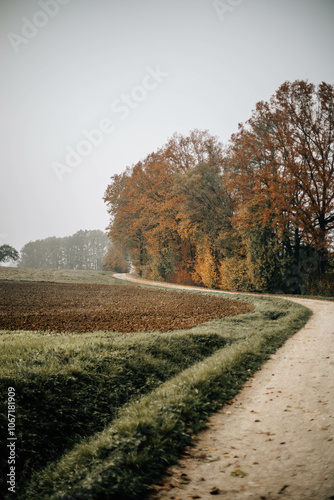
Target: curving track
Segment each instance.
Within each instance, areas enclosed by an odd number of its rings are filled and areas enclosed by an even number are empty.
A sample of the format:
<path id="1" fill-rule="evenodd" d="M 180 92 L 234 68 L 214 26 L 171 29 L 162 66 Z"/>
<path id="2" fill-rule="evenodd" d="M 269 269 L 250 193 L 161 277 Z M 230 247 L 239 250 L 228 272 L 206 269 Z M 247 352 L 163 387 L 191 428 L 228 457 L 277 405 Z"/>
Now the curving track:
<path id="1" fill-rule="evenodd" d="M 151 498 L 162 500 L 170 499 L 183 500 L 190 498 L 211 499 L 215 497 L 231 500 L 277 500 L 281 499 L 302 500 L 325 500 L 334 499 L 334 302 L 294 298 L 290 299 L 307 306 L 313 311 L 313 315 L 307 324 L 281 347 L 245 385 L 231 405 L 225 406 L 210 419 L 210 428 L 197 436 L 194 448 L 189 449 L 179 463 L 168 471 L 163 489 Z M 136 279 L 124 274 L 114 276 L 140 283 L 163 286 L 163 283 Z"/>

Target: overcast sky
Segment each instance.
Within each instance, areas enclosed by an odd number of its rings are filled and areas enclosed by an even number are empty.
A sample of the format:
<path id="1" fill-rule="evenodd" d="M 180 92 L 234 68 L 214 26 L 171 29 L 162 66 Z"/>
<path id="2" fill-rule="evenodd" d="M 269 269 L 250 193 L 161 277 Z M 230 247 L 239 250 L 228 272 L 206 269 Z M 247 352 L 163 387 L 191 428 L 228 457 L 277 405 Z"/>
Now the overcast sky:
<path id="1" fill-rule="evenodd" d="M 1 144 L 0 225 L 0 244 L 9 243 L 19 251 L 25 243 L 51 236 L 67 236 L 81 229 L 106 229 L 108 217 L 102 198 L 111 176 L 124 170 L 164 144 L 174 132 L 185 134 L 196 128 L 206 129 L 226 143 L 238 124 L 247 120 L 257 101 L 268 99 L 285 80 L 304 79 L 317 84 L 323 81 L 334 84 L 334 0 L 0 0 L 1 54 L 1 87 L 0 140 Z"/>

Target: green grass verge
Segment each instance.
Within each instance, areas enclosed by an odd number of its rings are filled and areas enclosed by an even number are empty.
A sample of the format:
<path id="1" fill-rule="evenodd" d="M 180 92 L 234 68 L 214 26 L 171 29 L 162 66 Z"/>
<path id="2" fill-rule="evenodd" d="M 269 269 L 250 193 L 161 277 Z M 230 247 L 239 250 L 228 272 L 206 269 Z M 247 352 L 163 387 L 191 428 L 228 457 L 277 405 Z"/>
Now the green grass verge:
<path id="1" fill-rule="evenodd" d="M 139 499 L 144 497 L 150 484 L 158 480 L 165 468 L 174 462 L 182 449 L 192 442 L 191 434 L 204 427 L 208 416 L 239 391 L 244 381 L 288 338 L 304 325 L 310 314 L 309 310 L 297 304 L 277 298 L 247 297 L 255 306 L 255 310 L 247 314 L 213 321 L 190 330 L 167 333 L 113 334 L 104 333 L 73 335 L 3 334 L 0 338 L 6 347 L 6 356 L 2 355 L 1 383 L 5 391 L 9 384 L 16 388 L 18 400 L 17 421 L 19 437 L 16 448 L 23 458 L 23 448 L 27 454 L 32 443 L 36 444 L 22 465 L 28 479 L 29 463 L 36 463 L 29 471 L 35 471 L 28 485 L 21 482 L 17 497 L 24 499 Z M 39 456 L 44 452 L 44 469 Z"/>
<path id="2" fill-rule="evenodd" d="M 134 286 L 131 282 L 114 278 L 113 277 L 111 272 L 107 271 L 97 271 L 65 269 L 45 269 L 25 268 L 21 268 L 0 266 L 0 280 L 11 281 L 36 281 L 47 282 L 70 283 L 95 284 L 124 285 Z"/>
<path id="3" fill-rule="evenodd" d="M 334 297 L 330 296 L 312 295 L 286 295 L 287 298 L 291 297 L 292 298 L 298 298 L 315 300 L 330 301 L 334 301 Z"/>
<path id="4" fill-rule="evenodd" d="M 193 364 L 203 359 L 225 345 L 227 341 L 219 335 L 211 335 L 183 333 L 153 334 L 91 334 L 62 336 L 49 334 L 41 335 L 34 333 L 12 333 L 0 335 L 1 366 L 0 371 L 1 394 L 5 395 L 8 387 L 15 387 L 17 408 L 16 433 L 19 443 L 18 448 L 17 480 L 19 484 L 25 481 L 33 471 L 58 458 L 82 439 L 104 429 L 117 415 L 120 408 L 126 403 L 152 391 L 159 385 Z M 0 407 L 1 428 L 6 430 L 6 403 L 4 398 Z M 1 455 L 4 460 L 2 469 L 6 471 L 6 447 L 2 446 Z M 2 439 L 0 443 L 5 444 L 6 439 Z"/>

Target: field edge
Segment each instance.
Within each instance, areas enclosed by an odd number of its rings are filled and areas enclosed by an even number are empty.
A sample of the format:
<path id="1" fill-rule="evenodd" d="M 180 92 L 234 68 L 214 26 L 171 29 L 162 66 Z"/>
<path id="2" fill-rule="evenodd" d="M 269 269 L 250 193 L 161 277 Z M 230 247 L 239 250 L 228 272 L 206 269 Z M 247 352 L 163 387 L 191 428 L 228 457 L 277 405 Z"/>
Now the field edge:
<path id="1" fill-rule="evenodd" d="M 285 299 L 250 297 L 250 301 L 256 304 L 256 311 L 266 317 L 267 323 L 261 332 L 257 332 L 251 337 L 228 349 L 222 349 L 206 360 L 186 370 L 135 403 L 131 403 L 122 410 L 120 418 L 111 426 L 87 441 L 79 444 L 58 462 L 35 476 L 22 497 L 60 500 L 81 498 L 92 499 L 97 498 L 140 499 L 150 492 L 149 485 L 157 481 L 167 466 L 173 464 L 184 447 L 191 444 L 193 433 L 204 427 L 207 418 L 224 403 L 235 396 L 249 376 L 255 372 L 271 354 L 306 323 L 312 312 L 308 309 Z M 284 316 L 274 319 L 274 311 L 283 308 L 285 312 Z M 235 317 L 232 321 L 242 324 L 245 318 Z M 152 459 L 155 465 L 155 471 L 151 470 Z"/>

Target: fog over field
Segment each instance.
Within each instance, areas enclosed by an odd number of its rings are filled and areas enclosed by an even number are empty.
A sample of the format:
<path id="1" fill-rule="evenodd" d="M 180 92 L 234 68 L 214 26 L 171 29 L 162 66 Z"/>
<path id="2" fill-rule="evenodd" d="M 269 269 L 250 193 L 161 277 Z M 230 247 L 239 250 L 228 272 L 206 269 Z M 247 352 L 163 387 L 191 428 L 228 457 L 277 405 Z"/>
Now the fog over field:
<path id="1" fill-rule="evenodd" d="M 141 0 L 11 0 L 0 4 L 1 49 L 0 140 L 2 153 L 0 195 L 1 210 L 0 245 L 7 243 L 20 250 L 28 241 L 54 236 L 70 235 L 81 229 L 104 229 L 109 221 L 102 197 L 112 174 L 119 173 L 162 145 L 175 132 L 185 134 L 194 129 L 205 129 L 226 143 L 238 124 L 247 120 L 257 101 L 267 100 L 284 81 L 302 79 L 318 84 L 322 81 L 334 84 L 334 69 L 332 64 L 334 5 L 333 0 Z"/>

